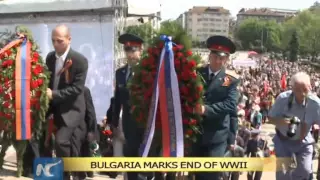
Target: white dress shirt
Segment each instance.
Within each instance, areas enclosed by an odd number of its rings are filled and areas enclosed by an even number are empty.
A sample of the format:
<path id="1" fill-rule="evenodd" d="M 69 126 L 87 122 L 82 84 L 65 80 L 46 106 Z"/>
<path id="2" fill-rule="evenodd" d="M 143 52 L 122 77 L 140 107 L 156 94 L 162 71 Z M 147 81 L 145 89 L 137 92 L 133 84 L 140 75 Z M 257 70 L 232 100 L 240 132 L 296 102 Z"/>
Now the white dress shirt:
<path id="1" fill-rule="evenodd" d="M 212 71 L 210 67 L 208 67 L 209 75 L 209 79 L 211 82 L 211 74 L 214 74 L 213 78 L 214 77 L 221 71 L 221 69 L 215 72 Z"/>
<path id="2" fill-rule="evenodd" d="M 64 54 L 60 56 L 57 54 L 55 54 L 56 58 L 55 72 L 55 76 L 53 89 L 55 90 L 58 89 L 58 85 L 59 83 L 60 77 L 59 73 L 62 68 L 63 68 L 64 64 L 65 61 L 68 54 L 70 50 L 70 47 L 68 47 Z"/>

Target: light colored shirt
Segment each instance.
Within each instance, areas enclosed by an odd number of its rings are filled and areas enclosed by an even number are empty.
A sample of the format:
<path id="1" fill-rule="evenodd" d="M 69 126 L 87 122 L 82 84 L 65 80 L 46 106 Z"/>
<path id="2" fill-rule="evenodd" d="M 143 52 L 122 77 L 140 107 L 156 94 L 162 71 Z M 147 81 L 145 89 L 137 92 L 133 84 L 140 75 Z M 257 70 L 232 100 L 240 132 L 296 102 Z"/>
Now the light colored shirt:
<path id="1" fill-rule="evenodd" d="M 308 133 L 305 138 L 304 137 L 303 143 L 308 144 L 315 142 L 310 132 L 311 129 L 313 124 L 320 124 L 320 99 L 316 96 L 311 93 L 308 96 L 304 104 L 298 104 L 295 100 L 295 98 L 293 98 L 292 103 L 292 107 L 290 108 L 288 107 L 290 98 L 292 91 L 290 90 L 279 94 L 276 100 L 269 113 L 270 118 L 289 117 L 298 117 L 301 121 L 306 123 L 306 132 L 309 132 Z M 287 137 L 288 126 L 279 126 L 281 127 L 276 127 L 280 132 L 282 134 Z M 294 140 L 299 140 L 300 138 L 301 131 L 300 126 L 298 126 L 296 135 L 290 139 Z"/>
<path id="2" fill-rule="evenodd" d="M 59 73 L 62 68 L 63 68 L 64 64 L 65 61 L 70 50 L 70 47 L 68 47 L 64 54 L 60 56 L 57 54 L 55 54 L 56 58 L 55 72 L 55 76 L 53 89 L 55 90 L 58 89 L 59 81 L 60 81 L 60 77 Z"/>
<path id="3" fill-rule="evenodd" d="M 214 78 L 221 70 L 221 69 L 215 72 L 214 73 L 208 65 L 209 78 L 211 81 L 210 77 L 211 79 L 211 74 L 214 74 Z"/>

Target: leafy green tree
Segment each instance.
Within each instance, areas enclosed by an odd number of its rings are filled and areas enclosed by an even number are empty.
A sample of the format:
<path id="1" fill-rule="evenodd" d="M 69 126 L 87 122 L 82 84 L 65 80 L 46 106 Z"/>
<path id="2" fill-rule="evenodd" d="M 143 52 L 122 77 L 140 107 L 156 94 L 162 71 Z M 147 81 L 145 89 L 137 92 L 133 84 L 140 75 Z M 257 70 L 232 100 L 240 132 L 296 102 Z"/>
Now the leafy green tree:
<path id="1" fill-rule="evenodd" d="M 161 35 L 165 35 L 172 36 L 174 41 L 177 43 L 182 44 L 188 49 L 192 48 L 192 38 L 182 26 L 176 21 L 167 20 L 167 21 L 162 22 L 161 25 L 160 30 L 158 34 Z M 159 37 L 160 36 L 156 37 L 159 38 Z"/>
<path id="2" fill-rule="evenodd" d="M 292 34 L 292 35 L 289 45 L 290 56 L 289 60 L 295 62 L 293 61 L 297 61 L 298 56 L 299 46 L 298 35 L 296 31 L 295 30 Z"/>
<path id="3" fill-rule="evenodd" d="M 151 23 L 146 23 L 142 24 L 133 26 L 129 26 L 125 28 L 125 32 L 128 33 L 130 33 L 138 36 L 144 39 L 146 45 L 148 45 L 152 43 L 152 41 L 153 37 L 157 34 L 156 30 L 152 27 Z"/>
<path id="4" fill-rule="evenodd" d="M 254 18 L 252 19 L 248 19 L 241 23 L 237 29 L 235 33 L 235 36 L 241 43 L 242 48 L 248 50 L 253 49 L 257 50 L 272 51 L 279 51 L 281 44 L 281 37 L 282 29 L 281 25 L 280 25 L 274 21 L 262 21 L 259 19 Z"/>

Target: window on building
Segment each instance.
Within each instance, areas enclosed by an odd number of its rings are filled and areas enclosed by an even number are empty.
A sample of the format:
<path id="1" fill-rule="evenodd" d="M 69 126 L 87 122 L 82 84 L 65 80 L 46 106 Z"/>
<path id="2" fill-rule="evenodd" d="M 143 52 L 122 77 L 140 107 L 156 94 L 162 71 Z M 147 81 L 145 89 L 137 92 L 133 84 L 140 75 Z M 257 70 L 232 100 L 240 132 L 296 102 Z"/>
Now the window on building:
<path id="1" fill-rule="evenodd" d="M 201 24 L 204 26 L 208 26 L 208 24 L 206 23 Z"/>
<path id="2" fill-rule="evenodd" d="M 203 18 L 203 21 L 208 21 L 208 18 Z"/>
<path id="3" fill-rule="evenodd" d="M 223 20 L 221 19 L 216 19 L 217 22 L 221 22 Z"/>
<path id="4" fill-rule="evenodd" d="M 202 21 L 202 18 L 198 18 L 197 21 L 200 22 Z"/>

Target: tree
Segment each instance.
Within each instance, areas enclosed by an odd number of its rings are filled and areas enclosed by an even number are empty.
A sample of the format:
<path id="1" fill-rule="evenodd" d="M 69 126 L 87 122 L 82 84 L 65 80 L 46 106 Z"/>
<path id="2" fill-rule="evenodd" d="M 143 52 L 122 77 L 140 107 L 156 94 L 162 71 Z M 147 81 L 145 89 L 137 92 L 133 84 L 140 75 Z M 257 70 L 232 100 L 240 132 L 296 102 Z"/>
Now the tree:
<path id="1" fill-rule="evenodd" d="M 140 37 L 144 40 L 146 45 L 148 45 L 152 43 L 152 41 L 153 37 L 157 34 L 156 30 L 152 27 L 151 23 L 145 23 L 140 25 L 130 26 L 126 27 L 125 30 L 126 33 L 130 33 L 136 35 Z"/>
<path id="2" fill-rule="evenodd" d="M 292 36 L 289 44 L 290 58 L 289 60 L 295 62 L 293 61 L 297 61 L 298 57 L 299 46 L 298 35 L 296 31 L 295 30 L 292 34 Z"/>
<path id="3" fill-rule="evenodd" d="M 161 23 L 160 31 L 159 31 L 158 35 L 168 35 L 173 37 L 173 41 L 174 41 L 179 44 L 182 44 L 188 49 L 192 48 L 192 38 L 187 32 L 179 23 L 175 21 L 168 20 Z M 160 36 L 156 37 L 159 38 L 159 37 Z"/>
<path id="4" fill-rule="evenodd" d="M 240 24 L 236 31 L 235 36 L 241 43 L 242 47 L 247 50 L 251 49 L 267 51 L 279 51 L 280 46 L 281 42 L 281 35 L 282 29 L 281 25 L 280 25 L 274 21 L 263 21 L 259 19 L 254 18 L 252 19 L 248 19 L 244 21 L 244 22 Z"/>

